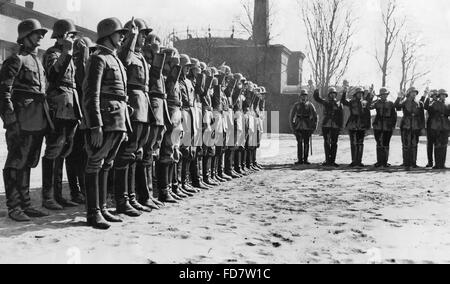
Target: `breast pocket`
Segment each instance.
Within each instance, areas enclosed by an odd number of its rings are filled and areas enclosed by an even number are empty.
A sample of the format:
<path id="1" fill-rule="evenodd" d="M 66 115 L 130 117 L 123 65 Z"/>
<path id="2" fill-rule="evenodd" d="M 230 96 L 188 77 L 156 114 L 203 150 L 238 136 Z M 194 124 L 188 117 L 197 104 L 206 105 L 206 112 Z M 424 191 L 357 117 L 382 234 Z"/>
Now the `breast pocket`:
<path id="1" fill-rule="evenodd" d="M 118 67 L 114 66 L 107 68 L 105 76 L 105 79 L 109 81 L 115 81 L 120 79 L 120 71 Z"/>
<path id="2" fill-rule="evenodd" d="M 145 74 L 143 66 L 134 63 L 129 66 L 128 67 L 128 72 L 130 75 L 130 80 L 135 81 L 137 81 L 142 84 L 145 79 Z"/>
<path id="3" fill-rule="evenodd" d="M 22 69 L 22 71 L 20 77 L 22 82 L 31 85 L 38 85 L 39 83 L 39 77 L 38 70 L 34 68 L 26 66 L 25 65 Z"/>

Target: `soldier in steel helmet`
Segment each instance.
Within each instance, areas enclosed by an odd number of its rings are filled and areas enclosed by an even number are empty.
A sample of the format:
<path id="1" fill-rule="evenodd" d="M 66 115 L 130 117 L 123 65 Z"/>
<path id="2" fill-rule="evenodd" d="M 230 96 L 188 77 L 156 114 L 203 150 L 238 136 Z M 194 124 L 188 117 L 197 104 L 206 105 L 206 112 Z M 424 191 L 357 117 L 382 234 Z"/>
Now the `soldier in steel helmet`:
<path id="1" fill-rule="evenodd" d="M 366 94 L 365 90 L 358 86 L 353 92 L 353 98 L 348 101 L 346 97 L 348 89 L 345 89 L 342 97 L 341 102 L 344 106 L 348 107 L 350 111 L 350 115 L 346 125 L 346 128 L 349 132 L 351 148 L 351 153 L 352 161 L 349 167 L 365 167 L 362 162 L 364 149 L 364 141 L 366 133 L 371 127 L 370 103 L 372 99 L 372 95 L 365 96 Z"/>
<path id="2" fill-rule="evenodd" d="M 43 137 L 52 126 L 45 94 L 46 90 L 45 72 L 42 64 L 39 60 L 37 52 L 42 40 L 47 32 L 36 19 L 25 19 L 18 26 L 18 43 L 20 47 L 19 51 L 5 60 L 0 71 L 0 114 L 6 130 L 7 156 L 3 172 L 3 178 L 5 185 L 6 200 L 9 218 L 18 222 L 26 222 L 31 220 L 30 218 L 47 216 L 47 214 L 36 209 L 31 205 L 30 190 L 30 176 L 31 168 L 35 168 L 39 162 Z"/>
<path id="3" fill-rule="evenodd" d="M 427 98 L 425 102 L 424 108 L 428 111 L 430 116 L 427 130 L 432 131 L 435 139 L 432 142 L 434 149 L 435 166 L 432 168 L 437 170 L 446 169 L 445 165 L 447 154 L 448 140 L 450 128 L 450 119 L 449 121 L 450 110 L 449 105 L 445 102 L 448 97 L 448 93 L 445 89 L 441 89 L 435 92 L 437 96 L 435 99 Z"/>
<path id="4" fill-rule="evenodd" d="M 127 76 L 125 68 L 117 55 L 117 51 L 122 45 L 128 31 L 117 18 L 108 18 L 101 21 L 97 27 L 98 36 L 97 43 L 97 50 L 89 59 L 86 69 L 86 75 L 83 85 L 83 98 L 82 107 L 87 130 L 85 135 L 87 156 L 85 179 L 87 198 L 87 217 L 88 225 L 98 229 L 108 229 L 111 222 L 119 222 L 118 218 L 110 213 L 107 208 L 107 198 L 108 176 L 121 145 L 127 138 L 127 134 L 132 132 L 130 118 L 127 103 L 128 99 L 127 90 Z M 120 214 L 132 208 L 128 198 L 122 198 L 117 206 Z"/>
<path id="5" fill-rule="evenodd" d="M 400 127 L 401 131 L 403 150 L 403 165 L 408 171 L 412 168 L 418 168 L 417 163 L 417 155 L 419 139 L 422 131 L 425 127 L 424 105 L 423 102 L 425 98 L 418 102 L 416 98 L 420 92 L 414 87 L 412 87 L 407 90 L 406 94 L 400 93 L 395 103 L 396 111 L 403 111 L 403 116 Z"/>
<path id="6" fill-rule="evenodd" d="M 297 140 L 297 157 L 298 161 L 294 164 L 299 165 L 308 165 L 310 164 L 308 160 L 309 154 L 310 139 L 317 127 L 318 117 L 316 110 L 314 106 L 308 99 L 309 94 L 307 89 L 302 89 L 299 97 L 299 101 L 295 104 L 291 111 L 290 118 L 291 128 Z"/>
<path id="7" fill-rule="evenodd" d="M 131 217 L 137 217 L 143 212 L 149 212 L 153 209 L 159 208 L 151 199 L 146 187 L 142 186 L 146 184 L 146 173 L 142 167 L 143 151 L 144 146 L 148 141 L 150 130 L 150 114 L 149 116 L 150 103 L 148 94 L 149 90 L 150 74 L 149 76 L 150 68 L 141 51 L 144 46 L 146 37 L 152 30 L 143 19 L 133 19 L 125 24 L 125 27 L 128 31 L 124 44 L 119 53 L 119 57 L 126 69 L 127 73 L 127 85 L 128 103 L 131 110 L 131 125 L 133 130 L 126 142 L 122 143 L 114 163 L 115 191 L 117 207 L 117 211 Z M 128 202 L 131 207 L 121 207 L 120 205 L 128 204 L 123 200 L 128 198 Z M 140 165 L 139 170 L 139 174 L 136 174 L 138 162 Z M 138 182 L 139 187 L 136 187 L 136 179 L 143 179 Z M 137 190 L 139 194 L 139 202 L 137 195 Z"/>
<path id="8" fill-rule="evenodd" d="M 76 203 L 81 204 L 85 204 L 85 198 L 86 192 L 85 188 L 84 175 L 86 160 L 86 154 L 84 145 L 84 139 L 86 127 L 85 123 L 80 123 L 80 124 L 76 131 L 73 141 L 73 145 L 71 153 L 65 159 L 66 172 L 71 195 L 71 200 Z M 83 97 L 82 94 L 82 86 L 85 75 L 85 70 L 87 62 L 90 56 L 95 50 L 96 46 L 89 37 L 79 37 L 74 43 L 73 59 L 75 67 L 75 77 L 76 87 L 80 103 Z"/>
<path id="9" fill-rule="evenodd" d="M 50 107 L 50 113 L 55 127 L 54 131 L 47 133 L 46 138 L 46 146 L 44 155 L 42 159 L 42 179 L 43 207 L 52 210 L 61 210 L 65 207 L 76 207 L 78 204 L 63 197 L 62 189 L 63 167 L 65 158 L 71 153 L 73 146 L 75 133 L 82 116 L 77 89 L 75 77 L 76 72 L 73 55 L 75 37 L 78 33 L 75 25 L 73 21 L 69 19 L 63 19 L 55 22 L 53 30 L 52 38 L 56 40 L 55 45 L 47 50 L 43 58 L 43 62 L 46 73 L 47 80 L 49 84 L 47 91 L 48 102 Z"/>
<path id="10" fill-rule="evenodd" d="M 343 108 L 341 103 L 337 99 L 338 92 L 337 92 L 336 88 L 332 87 L 328 91 L 328 98 L 325 100 L 320 97 L 320 93 L 318 89 L 315 90 L 314 95 L 314 99 L 324 107 L 324 118 L 322 124 L 322 132 L 324 140 L 324 145 L 325 155 L 326 161 L 322 164 L 325 166 L 340 167 L 336 162 L 336 158 L 338 147 L 338 143 L 340 132 L 343 126 Z"/>
<path id="11" fill-rule="evenodd" d="M 388 97 L 390 93 L 387 88 L 384 87 L 380 89 L 378 96 L 377 94 L 378 99 L 372 102 L 370 108 L 376 111 L 375 118 L 373 122 L 373 127 L 375 139 L 377 144 L 376 149 L 377 162 L 375 165 L 376 168 L 383 167 L 389 167 L 390 142 L 397 123 L 397 113 L 393 102 L 389 101 Z"/>

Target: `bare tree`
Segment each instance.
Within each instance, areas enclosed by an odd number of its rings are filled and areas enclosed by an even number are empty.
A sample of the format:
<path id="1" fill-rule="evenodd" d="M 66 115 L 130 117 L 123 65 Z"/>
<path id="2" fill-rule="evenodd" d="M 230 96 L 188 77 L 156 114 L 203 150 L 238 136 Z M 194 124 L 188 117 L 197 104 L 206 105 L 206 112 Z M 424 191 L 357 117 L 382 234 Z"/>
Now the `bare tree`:
<path id="1" fill-rule="evenodd" d="M 417 35 L 407 34 L 400 40 L 401 44 L 401 59 L 402 75 L 400 85 L 400 91 L 405 93 L 407 88 L 415 85 L 418 79 L 422 78 L 430 73 L 430 71 L 420 71 L 420 62 L 419 58 L 420 56 L 420 52 L 424 45 L 419 42 Z"/>
<path id="2" fill-rule="evenodd" d="M 382 73 L 382 86 L 386 86 L 389 66 L 394 54 L 398 40 L 399 34 L 403 27 L 405 22 L 404 20 L 400 22 L 398 21 L 396 16 L 396 12 L 398 8 L 396 0 L 389 0 L 385 10 L 382 13 L 382 18 L 384 29 L 384 43 L 382 55 L 379 54 L 377 49 L 375 56 L 379 67 Z"/>
<path id="3" fill-rule="evenodd" d="M 356 49 L 353 43 L 355 19 L 351 13 L 351 9 L 346 5 L 345 0 L 331 0 L 327 1 L 317 0 L 308 0 L 303 2 L 302 7 L 302 14 L 304 23 L 306 28 L 308 43 L 308 59 L 312 70 L 314 83 L 324 91 L 332 84 L 337 85 L 342 79 L 348 68 L 350 60 Z"/>

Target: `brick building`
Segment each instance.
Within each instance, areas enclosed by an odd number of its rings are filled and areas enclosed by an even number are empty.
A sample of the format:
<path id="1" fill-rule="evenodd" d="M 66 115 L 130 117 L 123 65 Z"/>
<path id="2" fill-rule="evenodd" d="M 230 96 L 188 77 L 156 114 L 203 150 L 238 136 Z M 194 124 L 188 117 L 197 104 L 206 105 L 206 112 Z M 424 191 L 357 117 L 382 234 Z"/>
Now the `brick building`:
<path id="1" fill-rule="evenodd" d="M 297 98 L 302 82 L 303 61 L 306 57 L 302 52 L 290 50 L 283 45 L 269 43 L 269 0 L 255 0 L 254 27 L 253 33 L 254 38 L 247 40 L 232 38 L 216 38 L 212 37 L 200 38 L 192 38 L 174 41 L 174 46 L 182 53 L 188 54 L 214 66 L 218 66 L 225 62 L 232 67 L 233 72 L 243 73 L 249 80 L 266 87 L 269 93 L 267 99 L 268 123 L 268 132 L 290 133 L 288 114 Z M 271 111 L 279 111 L 279 125 L 271 125 Z"/>
<path id="2" fill-rule="evenodd" d="M 33 18 L 38 19 L 45 28 L 49 30 L 49 32 L 43 41 L 39 54 L 42 55 L 45 51 L 45 50 L 54 45 L 54 40 L 50 39 L 51 31 L 53 25 L 57 20 L 56 18 L 34 10 L 34 5 L 32 1 L 25 2 L 25 6 L 17 5 L 15 0 L 0 0 L 0 66 L 7 57 L 14 53 L 18 46 L 16 42 L 17 38 L 17 27 L 20 22 L 21 21 L 28 18 Z M 77 26 L 77 29 L 84 35 L 89 37 L 94 40 L 96 37 L 96 32 Z"/>

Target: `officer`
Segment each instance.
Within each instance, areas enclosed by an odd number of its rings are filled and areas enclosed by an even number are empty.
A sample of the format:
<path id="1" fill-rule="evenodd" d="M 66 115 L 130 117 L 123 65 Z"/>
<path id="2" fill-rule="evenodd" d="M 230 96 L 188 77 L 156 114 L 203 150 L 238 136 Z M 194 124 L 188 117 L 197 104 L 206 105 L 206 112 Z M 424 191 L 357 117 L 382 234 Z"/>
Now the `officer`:
<path id="1" fill-rule="evenodd" d="M 314 99 L 324 107 L 324 118 L 322 124 L 322 132 L 324 140 L 324 147 L 326 160 L 322 165 L 325 166 L 340 167 L 336 162 L 336 157 L 338 146 L 339 135 L 341 130 L 343 126 L 343 108 L 341 103 L 337 99 L 338 94 L 336 88 L 332 87 L 328 91 L 328 99 L 326 100 L 322 99 L 318 89 L 315 90 L 314 95 Z"/>
<path id="2" fill-rule="evenodd" d="M 111 226 L 108 222 L 119 222 L 118 218 L 110 214 L 107 209 L 107 197 L 108 175 L 121 145 L 127 139 L 127 132 L 132 132 L 127 104 L 127 76 L 125 68 L 116 54 L 129 30 L 123 28 L 122 23 L 116 18 L 108 18 L 101 21 L 97 27 L 98 34 L 97 51 L 90 57 L 86 69 L 86 76 L 83 85 L 83 100 L 82 104 L 85 122 L 87 127 L 86 138 L 87 163 L 85 177 L 87 196 L 87 217 L 88 225 L 98 229 L 107 229 Z M 118 207 L 122 209 L 131 207 L 127 199 L 122 199 Z"/>
<path id="3" fill-rule="evenodd" d="M 362 162 L 364 147 L 365 132 L 371 128 L 370 123 L 371 125 L 370 104 L 371 96 L 364 98 L 365 91 L 362 87 L 358 87 L 354 90 L 353 97 L 350 101 L 346 99 L 347 91 L 345 88 L 341 101 L 343 105 L 349 108 L 350 112 L 350 116 L 345 127 L 349 131 L 352 161 L 349 167 L 364 167 Z"/>
<path id="4" fill-rule="evenodd" d="M 163 177 L 168 185 L 166 188 L 171 188 L 172 190 L 165 191 L 160 193 L 162 196 L 171 195 L 172 199 L 180 200 L 193 195 L 184 191 L 178 180 L 181 168 L 178 165 L 181 156 L 180 147 L 182 132 L 183 130 L 181 124 L 181 95 L 179 82 L 179 78 L 181 73 L 180 58 L 175 49 L 171 48 L 167 48 L 163 51 L 166 55 L 166 60 L 163 71 L 165 78 L 167 96 L 167 100 L 170 118 L 171 123 L 166 126 L 166 130 L 163 138 L 159 163 L 164 164 L 168 164 L 169 169 L 167 177 Z"/>
<path id="5" fill-rule="evenodd" d="M 376 115 L 373 124 L 374 134 L 377 145 L 377 162 L 375 165 L 376 168 L 383 167 L 388 167 L 390 166 L 388 162 L 389 158 L 390 148 L 390 142 L 395 128 L 397 123 L 397 113 L 393 102 L 387 100 L 390 93 L 387 88 L 382 87 L 379 92 L 378 99 L 372 102 L 370 108 L 372 110 L 376 110 Z"/>
<path id="6" fill-rule="evenodd" d="M 75 75 L 76 71 L 73 59 L 73 49 L 75 37 L 78 33 L 72 20 L 66 19 L 55 21 L 53 29 L 52 39 L 56 39 L 55 45 L 47 50 L 43 58 L 44 67 L 46 71 L 47 80 L 49 84 L 47 91 L 47 100 L 49 104 L 51 117 L 55 127 L 54 131 L 47 133 L 46 138 L 46 147 L 44 155 L 42 159 L 42 189 L 43 207 L 52 210 L 61 210 L 65 207 L 76 207 L 78 204 L 63 198 L 62 189 L 63 167 L 65 158 L 71 153 L 73 145 L 75 133 L 82 117 L 76 85 Z"/>
<path id="7" fill-rule="evenodd" d="M 138 161 L 136 167 L 136 184 L 140 202 L 149 205 L 154 208 L 150 203 L 153 203 L 160 208 L 165 205 L 157 199 L 159 191 L 157 184 L 157 172 L 156 165 L 158 158 L 160 146 L 162 141 L 165 124 L 169 122 L 164 82 L 162 70 L 165 60 L 165 55 L 160 53 L 160 44 L 156 35 L 151 34 L 146 38 L 146 43 L 142 50 L 145 59 L 148 64 L 151 64 L 149 78 L 149 96 L 150 106 L 149 110 L 150 122 L 150 130 L 147 142 L 143 149 L 143 157 L 142 161 Z"/>
<path id="8" fill-rule="evenodd" d="M 438 96 L 437 99 L 430 98 L 431 96 L 426 99 L 424 108 L 428 111 L 430 116 L 428 126 L 428 130 L 433 132 L 435 140 L 433 140 L 434 152 L 436 164 L 432 169 L 445 169 L 446 155 L 447 155 L 448 139 L 450 128 L 450 122 L 449 117 L 450 113 L 450 109 L 446 102 L 448 95 L 447 90 L 442 89 L 437 92 Z"/>
<path id="9" fill-rule="evenodd" d="M 65 162 L 67 177 L 71 194 L 71 200 L 76 203 L 81 204 L 85 204 L 85 196 L 86 192 L 84 178 L 84 174 L 86 162 L 86 153 L 84 149 L 84 139 L 86 127 L 82 122 L 77 129 L 74 137 L 72 151 L 69 156 L 65 159 Z M 82 102 L 82 86 L 85 75 L 85 71 L 86 65 L 91 53 L 95 51 L 95 45 L 89 37 L 81 37 L 76 40 L 74 44 L 73 60 L 75 65 L 75 79 L 79 102 Z"/>
<path id="10" fill-rule="evenodd" d="M 426 167 L 431 169 L 434 165 L 433 155 L 434 150 L 434 146 L 436 143 L 436 135 L 435 131 L 431 128 L 431 124 L 433 120 L 432 116 L 430 111 L 428 111 L 428 117 L 426 125 L 427 129 L 427 153 L 428 163 Z M 427 105 L 429 105 L 434 101 L 438 99 L 438 91 L 436 90 L 431 90 L 428 99 L 430 100 Z"/>
<path id="11" fill-rule="evenodd" d="M 298 162 L 294 163 L 297 165 L 310 165 L 308 160 L 311 137 L 317 127 L 318 117 L 316 110 L 314 106 L 308 99 L 309 94 L 307 89 L 302 89 L 299 98 L 299 102 L 296 103 L 291 111 L 290 118 L 291 128 L 297 140 L 297 152 Z"/>
<path id="12" fill-rule="evenodd" d="M 128 103 L 131 110 L 131 120 L 132 132 L 129 136 L 127 141 L 122 143 L 114 163 L 114 181 L 117 213 L 122 213 L 131 217 L 137 217 L 141 215 L 141 212 L 151 212 L 151 210 L 160 208 L 154 203 L 153 203 L 146 193 L 138 195 L 141 199 L 142 204 L 138 202 L 136 195 L 136 178 L 144 178 L 145 183 L 145 172 L 140 175 L 136 176 L 136 164 L 143 161 L 143 147 L 147 143 L 150 130 L 150 118 L 149 114 L 150 104 L 148 95 L 149 87 L 149 74 L 150 68 L 141 51 L 146 39 L 151 30 L 143 19 L 133 19 L 125 24 L 125 29 L 129 30 L 125 43 L 121 49 L 119 57 L 126 69 L 127 75 L 127 85 Z"/>
<path id="13" fill-rule="evenodd" d="M 407 92 L 406 95 L 400 94 L 395 103 L 396 111 L 403 111 L 403 117 L 400 125 L 403 148 L 403 165 L 408 171 L 411 168 L 418 168 L 416 161 L 417 159 L 417 150 L 421 131 L 425 128 L 424 106 L 423 102 L 425 98 L 424 96 L 421 101 L 417 102 L 415 100 L 419 92 L 415 87 L 411 87 Z"/>
<path id="14" fill-rule="evenodd" d="M 183 189 L 191 193 L 197 193 L 200 191 L 190 185 L 190 179 L 189 175 L 191 162 L 195 155 L 195 149 L 193 146 L 193 132 L 194 118 L 193 114 L 194 110 L 194 87 L 191 81 L 187 77 L 192 66 L 191 60 L 189 56 L 185 54 L 180 54 L 180 63 L 182 70 L 179 80 L 182 103 L 182 121 L 183 135 L 180 148 L 182 155 L 181 184 Z"/>
<path id="15" fill-rule="evenodd" d="M 13 221 L 24 222 L 30 221 L 30 217 L 43 217 L 48 215 L 33 208 L 31 204 L 30 193 L 30 170 L 38 165 L 44 135 L 51 125 L 45 91 L 46 91 L 44 68 L 38 58 L 37 52 L 42 40 L 47 32 L 36 19 L 28 19 L 21 22 L 18 26 L 18 43 L 20 47 L 19 51 L 5 60 L 0 71 L 0 112 L 6 131 L 7 157 L 3 173 L 8 211 L 8 215 Z"/>

